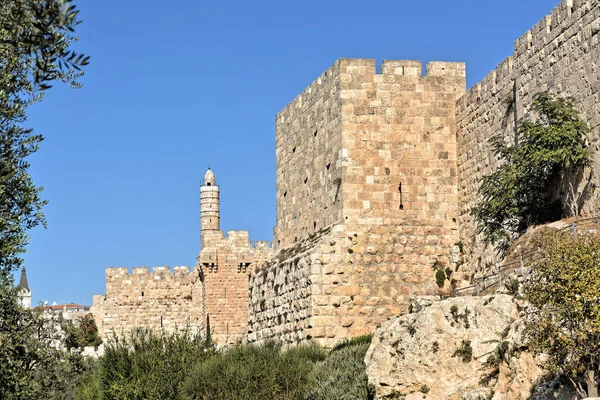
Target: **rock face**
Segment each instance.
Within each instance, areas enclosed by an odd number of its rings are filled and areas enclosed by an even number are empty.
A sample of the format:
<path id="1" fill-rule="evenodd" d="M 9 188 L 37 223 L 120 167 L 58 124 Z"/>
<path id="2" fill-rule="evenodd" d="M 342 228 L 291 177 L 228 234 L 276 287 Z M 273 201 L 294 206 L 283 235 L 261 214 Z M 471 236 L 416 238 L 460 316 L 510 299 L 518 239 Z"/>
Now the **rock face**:
<path id="1" fill-rule="evenodd" d="M 435 303 L 413 314 L 408 314 L 386 322 L 377 330 L 365 359 L 370 383 L 375 385 L 378 398 L 397 398 L 404 395 L 432 400 L 439 399 L 472 399 L 490 399 L 497 400 L 528 399 L 534 386 L 543 374 L 532 354 L 520 351 L 524 346 L 522 337 L 523 325 L 519 317 L 519 306 L 512 296 L 502 294 L 483 297 L 457 297 Z M 503 361 L 491 366 L 485 364 L 487 360 L 492 360 L 498 353 L 510 355 Z"/>

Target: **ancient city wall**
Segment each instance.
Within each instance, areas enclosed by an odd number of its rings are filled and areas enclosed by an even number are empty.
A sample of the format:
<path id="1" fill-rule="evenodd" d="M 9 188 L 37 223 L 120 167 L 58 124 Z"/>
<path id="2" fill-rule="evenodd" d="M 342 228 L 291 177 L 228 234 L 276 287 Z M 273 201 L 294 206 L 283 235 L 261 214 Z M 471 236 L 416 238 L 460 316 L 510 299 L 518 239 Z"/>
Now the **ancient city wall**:
<path id="1" fill-rule="evenodd" d="M 260 265 L 271 257 L 272 250 L 267 242 L 256 242 L 254 248 L 250 242 L 248 231 L 227 231 L 227 237 L 223 237 L 223 231 L 207 231 L 203 235 L 203 247 L 198 258 L 205 290 L 204 302 L 206 314 L 210 322 L 210 326 L 215 342 L 220 344 L 233 343 L 246 339 L 248 328 L 248 285 L 249 275 L 255 266 Z"/>
<path id="2" fill-rule="evenodd" d="M 269 339 L 280 339 L 285 342 L 298 342 L 311 337 L 309 332 L 312 309 L 311 255 L 322 236 L 320 234 L 314 238 L 299 241 L 295 245 L 279 251 L 266 263 L 251 274 L 249 284 L 248 341 L 253 342 L 263 342 Z"/>
<path id="3" fill-rule="evenodd" d="M 534 94 L 547 89 L 560 96 L 574 96 L 580 113 L 590 126 L 590 149 L 595 164 L 574 189 L 584 212 L 598 214 L 600 174 L 600 3 L 596 0 L 565 0 L 548 16 L 515 43 L 515 53 L 466 93 L 464 63 L 429 62 L 423 75 L 421 61 L 384 61 L 379 72 L 373 59 L 340 59 L 276 116 L 277 223 L 274 233 L 275 254 L 266 241 L 251 245 L 246 231 L 229 231 L 226 238 L 219 228 L 218 188 L 212 172 L 207 172 L 203 188 L 201 249 L 198 270 L 157 268 L 151 273 L 146 269 L 107 269 L 107 296 L 95 296 L 92 310 L 103 334 L 136 326 L 169 327 L 188 325 L 203 327 L 208 314 L 217 343 L 231 343 L 246 338 L 253 343 L 275 338 L 289 343 L 312 339 L 329 346 L 346 337 L 372 332 L 378 324 L 407 310 L 411 295 L 449 293 L 451 279 L 458 286 L 467 285 L 472 272 L 481 273 L 493 253 L 479 242 L 469 210 L 476 202 L 480 180 L 498 165 L 489 144 L 490 138 L 499 133 L 509 142 L 515 139 L 515 123 L 524 116 Z M 434 263 L 449 269 L 450 276 L 441 290 L 435 283 Z M 468 267 L 462 265 L 463 247 Z"/>
<path id="4" fill-rule="evenodd" d="M 343 229 L 337 230 L 336 245 L 332 247 L 331 262 L 345 271 L 334 276 L 324 274 L 322 280 L 323 292 L 329 293 L 330 301 L 324 308 L 334 321 L 342 323 L 352 333 L 367 333 L 389 317 L 407 311 L 410 295 L 439 293 L 432 265 L 437 261 L 454 269 L 452 251 L 458 241 L 458 196 L 457 192 L 455 103 L 466 91 L 465 67 L 463 63 L 432 62 L 427 64 L 425 74 L 420 61 L 387 60 L 381 64 L 381 73 L 376 73 L 375 60 L 341 60 L 341 81 L 343 150 Z M 328 308 L 343 296 L 350 296 L 347 315 L 344 306 Z M 461 280 L 461 272 L 451 278 Z M 399 187 L 402 183 L 402 209 Z M 343 256 L 341 262 L 337 261 L 340 252 Z"/>
<path id="5" fill-rule="evenodd" d="M 326 71 L 276 116 L 276 208 L 276 222 L 274 246 L 280 248 L 289 246 L 324 227 L 329 226 L 341 220 L 342 194 L 340 190 L 342 170 L 339 158 L 339 154 L 342 147 L 341 128 L 341 118 L 339 62 Z"/>
<path id="6" fill-rule="evenodd" d="M 600 154 L 599 149 L 600 125 L 600 3 L 596 0 L 567 0 L 561 2 L 551 13 L 515 42 L 515 52 L 479 83 L 474 86 L 457 104 L 458 138 L 458 162 L 460 217 L 460 237 L 467 251 L 467 256 L 474 269 L 480 273 L 485 269 L 485 263 L 494 257 L 491 249 L 485 249 L 476 236 L 475 223 L 469 212 L 477 200 L 477 191 L 483 176 L 492 172 L 498 164 L 490 146 L 490 138 L 501 133 L 509 144 L 514 142 L 516 122 L 526 114 L 527 107 L 536 93 L 547 90 L 559 96 L 573 96 L 581 115 L 591 129 L 589 136 L 594 168 L 585 172 L 583 179 L 576 187 L 577 197 L 584 213 L 597 214 L 600 194 L 598 190 L 600 177 Z M 568 189 L 562 195 L 569 196 Z"/>
<path id="7" fill-rule="evenodd" d="M 335 193 L 331 192 L 296 209 L 301 211 L 329 200 L 341 203 L 341 219 L 324 235 L 317 220 L 308 225 L 308 232 L 277 226 L 278 240 L 293 232 L 296 246 L 284 246 L 275 257 L 278 261 L 270 264 L 250 280 L 250 341 L 274 337 L 290 341 L 314 338 L 327 345 L 341 338 L 372 332 L 378 323 L 407 309 L 410 295 L 438 293 L 432 266 L 436 260 L 450 266 L 452 260 L 452 249 L 458 241 L 458 205 L 456 159 L 456 101 L 465 91 L 465 66 L 460 63 L 429 63 L 424 77 L 421 63 L 416 61 L 385 61 L 377 74 L 374 59 L 341 59 L 330 69 L 340 81 L 333 99 L 322 99 L 323 103 L 339 102 L 341 109 L 341 145 L 335 165 L 341 176 Z M 287 287 L 285 281 L 289 274 L 298 274 L 311 283 Z M 305 165 L 314 160 L 313 153 L 300 152 L 295 156 L 297 165 Z M 311 107 L 297 110 L 296 120 L 311 119 Z M 279 222 L 290 217 L 289 208 L 278 208 Z M 315 135 L 310 128 L 303 133 L 307 142 Z M 287 131 L 283 121 L 278 121 L 278 133 Z M 278 171 L 293 168 L 278 163 Z M 316 238 L 321 239 L 310 246 L 303 244 Z M 400 182 L 404 191 L 400 209 Z"/>
<path id="8" fill-rule="evenodd" d="M 174 267 L 172 272 L 169 267 L 155 267 L 151 273 L 147 267 L 142 268 L 133 268 L 131 273 L 125 268 L 106 268 L 106 295 L 98 295 L 94 296 L 91 310 L 98 325 L 100 334 L 105 337 L 114 333 L 126 332 L 137 327 L 162 328 L 169 330 L 188 327 L 199 330 L 203 325 L 202 314 L 202 287 L 197 269 L 190 273 L 190 267 Z"/>

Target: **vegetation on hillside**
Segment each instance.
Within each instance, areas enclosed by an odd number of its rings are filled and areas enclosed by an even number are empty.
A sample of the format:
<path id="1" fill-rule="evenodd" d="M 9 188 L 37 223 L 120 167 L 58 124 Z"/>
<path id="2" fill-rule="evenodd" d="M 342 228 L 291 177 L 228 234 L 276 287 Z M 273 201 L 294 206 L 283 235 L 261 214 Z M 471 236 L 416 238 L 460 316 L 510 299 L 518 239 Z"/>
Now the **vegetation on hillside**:
<path id="1" fill-rule="evenodd" d="M 556 190 L 564 179 L 574 174 L 577 170 L 590 164 L 590 159 L 586 138 L 588 127 L 579 117 L 573 98 L 555 98 L 548 92 L 542 92 L 535 95 L 529 112 L 532 117 L 526 117 L 518 122 L 518 143 L 508 146 L 501 135 L 492 139 L 493 152 L 503 163 L 492 173 L 484 177 L 479 190 L 480 202 L 471 211 L 477 221 L 479 231 L 484 234 L 486 241 L 504 248 L 509 244 L 516 233 L 522 233 L 530 226 L 560 219 L 565 210 L 564 200 L 556 194 Z"/>
<path id="2" fill-rule="evenodd" d="M 600 379 L 600 237 L 596 235 L 580 235 L 576 238 L 570 233 L 547 233 L 542 239 L 540 245 L 540 254 L 533 264 L 531 274 L 523 286 L 525 298 L 531 305 L 526 329 L 531 346 L 536 353 L 543 354 L 544 365 L 548 370 L 566 374 L 577 389 L 581 397 L 598 397 L 598 386 Z"/>
<path id="3" fill-rule="evenodd" d="M 351 399 L 356 400 L 372 398 L 373 390 L 367 383 L 364 358 L 372 337 L 368 336 L 346 341 L 330 351 L 311 343 L 284 349 L 280 343 L 268 342 L 260 346 L 239 344 L 228 349 L 218 350 L 211 346 L 207 347 L 205 338 L 187 333 L 166 334 L 154 331 L 137 330 L 124 340 L 114 340 L 108 343 L 105 354 L 94 367 L 85 372 L 74 394 L 77 400 L 206 400 L 212 399 L 227 400 L 292 400 L 296 399 L 327 400 Z"/>

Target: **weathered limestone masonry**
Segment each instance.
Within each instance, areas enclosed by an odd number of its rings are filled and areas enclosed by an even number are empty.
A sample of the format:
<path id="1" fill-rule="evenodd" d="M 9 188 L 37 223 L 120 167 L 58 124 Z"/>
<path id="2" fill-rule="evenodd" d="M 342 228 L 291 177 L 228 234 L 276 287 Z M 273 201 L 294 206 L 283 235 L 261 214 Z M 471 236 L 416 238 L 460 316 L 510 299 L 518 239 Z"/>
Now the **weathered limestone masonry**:
<path id="1" fill-rule="evenodd" d="M 94 295 L 92 310 L 102 335 L 119 334 L 137 327 L 162 328 L 168 330 L 190 327 L 194 330 L 205 330 L 208 315 L 215 343 L 226 344 L 246 339 L 248 319 L 248 274 L 255 266 L 263 263 L 270 258 L 272 252 L 268 242 L 256 242 L 253 248 L 247 231 L 229 231 L 226 238 L 220 230 L 220 189 L 210 168 L 206 173 L 200 192 L 201 251 L 198 257 L 198 265 L 191 273 L 189 267 L 175 267 L 172 274 L 169 267 L 155 267 L 152 274 L 145 268 L 134 268 L 130 275 L 127 268 L 106 268 L 106 295 Z"/>
<path id="2" fill-rule="evenodd" d="M 204 285 L 205 295 L 203 303 L 210 322 L 210 326 L 215 341 L 220 344 L 234 343 L 246 339 L 248 327 L 248 275 L 254 267 L 270 258 L 271 254 L 271 249 L 268 242 L 256 242 L 254 249 L 249 239 L 248 231 L 228 231 L 226 238 L 220 228 L 220 208 L 219 203 L 220 189 L 216 182 L 213 172 L 209 169 L 205 174 L 204 183 L 200 190 L 201 249 L 198 259 L 201 279 Z"/>
<path id="3" fill-rule="evenodd" d="M 489 138 L 501 133 L 509 144 L 515 140 L 515 122 L 526 114 L 526 108 L 536 93 L 546 90 L 560 96 L 573 96 L 581 115 L 588 123 L 591 130 L 589 138 L 594 167 L 585 173 L 581 183 L 575 189 L 584 213 L 597 214 L 600 197 L 600 38 L 600 2 L 596 0 L 568 0 L 562 2 L 545 18 L 515 42 L 515 52 L 457 102 L 459 198 L 461 207 L 459 220 L 461 240 L 466 248 L 467 259 L 477 273 L 485 273 L 485 263 L 494 257 L 492 249 L 485 249 L 476 237 L 475 226 L 470 210 L 477 200 L 477 191 L 483 176 L 492 172 L 499 162 L 492 153 Z M 566 197 L 571 193 L 567 187 L 562 195 Z"/>
<path id="4" fill-rule="evenodd" d="M 500 132 L 509 142 L 515 139 L 515 126 L 536 93 L 547 89 L 560 96 L 572 96 L 591 129 L 590 146 L 594 164 L 575 189 L 584 213 L 597 214 L 600 200 L 600 2 L 596 0 L 565 0 L 547 17 L 515 43 L 515 53 L 467 93 L 464 63 L 430 62 L 423 76 L 421 61 L 384 61 L 378 74 L 374 59 L 340 59 L 276 116 L 276 167 L 277 207 L 274 234 L 275 254 L 267 242 L 256 242 L 253 248 L 247 231 L 229 231 L 226 238 L 220 228 L 220 189 L 210 168 L 205 175 L 200 195 L 202 236 L 197 268 L 177 267 L 172 274 L 166 266 L 149 273 L 147 269 L 107 269 L 107 295 L 94 297 L 93 311 L 103 334 L 138 326 L 169 327 L 189 325 L 203 329 L 208 315 L 216 342 L 223 344 L 246 339 L 254 343 L 276 338 L 291 343 L 313 338 L 329 346 L 342 338 L 372 332 L 382 321 L 407 311 L 410 296 L 438 293 L 432 264 L 457 262 L 459 247 L 465 247 L 467 264 L 452 278 L 469 279 L 472 272 L 482 273 L 492 255 L 478 240 L 469 210 L 475 204 L 481 179 L 498 165 L 488 140 Z"/>
<path id="5" fill-rule="evenodd" d="M 314 232 L 342 220 L 342 162 L 340 152 L 342 148 L 342 110 L 340 98 L 341 82 L 339 65 L 333 67 L 326 71 L 276 117 L 276 190 L 276 226 L 274 230 L 274 244 L 279 248 L 285 248 Z"/>
<path id="6" fill-rule="evenodd" d="M 183 328 L 199 329 L 203 327 L 202 286 L 198 278 L 198 271 L 190 272 L 190 267 L 175 267 L 173 272 L 167 267 L 154 267 L 152 274 L 147 267 L 133 269 L 131 274 L 127 268 L 106 268 L 106 295 L 99 295 L 93 296 L 93 304 L 91 309 L 99 329 L 101 336 L 125 333 L 137 327 L 162 328 L 168 330 Z"/>
<path id="7" fill-rule="evenodd" d="M 437 292 L 431 267 L 436 260 L 448 262 L 453 245 L 458 241 L 458 204 L 456 164 L 456 100 L 465 93 L 465 66 L 461 63 L 428 63 L 426 76 L 422 76 L 422 64 L 417 61 L 385 61 L 378 75 L 374 59 L 342 59 L 337 62 L 277 116 L 277 213 L 276 240 L 280 249 L 266 267 L 251 278 L 249 340 L 258 341 L 276 337 L 289 341 L 317 338 L 322 344 L 331 344 L 340 338 L 372 332 L 380 322 L 407 309 L 409 296 Z M 399 187 L 402 183 L 402 201 Z"/>

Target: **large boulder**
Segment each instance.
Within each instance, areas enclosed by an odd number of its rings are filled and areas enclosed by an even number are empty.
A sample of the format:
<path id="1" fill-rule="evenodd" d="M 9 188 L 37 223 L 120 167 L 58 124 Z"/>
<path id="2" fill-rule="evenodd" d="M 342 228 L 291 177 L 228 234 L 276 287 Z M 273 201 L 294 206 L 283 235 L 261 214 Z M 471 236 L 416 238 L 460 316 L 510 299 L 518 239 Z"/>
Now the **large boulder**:
<path id="1" fill-rule="evenodd" d="M 512 296 L 500 294 L 486 297 L 456 297 L 434 303 L 414 313 L 408 314 L 386 322 L 376 331 L 365 359 L 369 381 L 375 386 L 378 398 L 400 398 L 404 395 L 422 399 L 467 400 L 491 399 L 498 400 L 526 399 L 530 397 L 533 388 L 544 374 L 531 354 L 524 352 L 523 323 L 519 318 L 519 306 Z"/>

